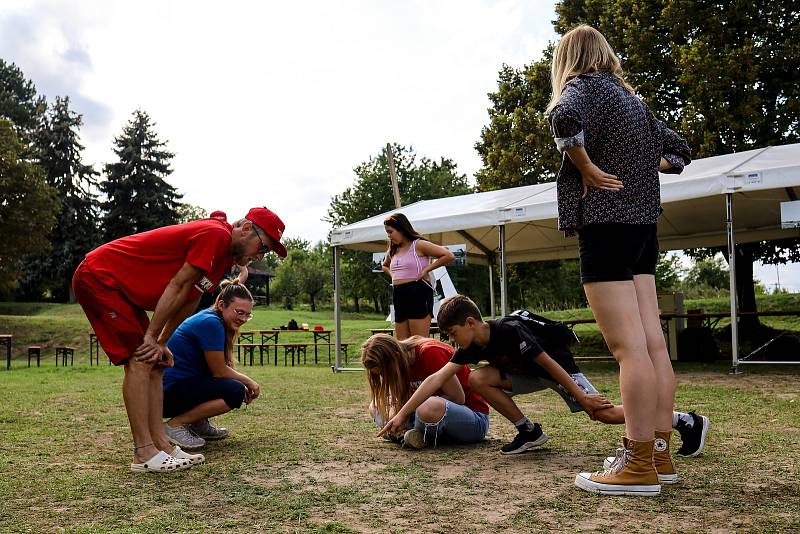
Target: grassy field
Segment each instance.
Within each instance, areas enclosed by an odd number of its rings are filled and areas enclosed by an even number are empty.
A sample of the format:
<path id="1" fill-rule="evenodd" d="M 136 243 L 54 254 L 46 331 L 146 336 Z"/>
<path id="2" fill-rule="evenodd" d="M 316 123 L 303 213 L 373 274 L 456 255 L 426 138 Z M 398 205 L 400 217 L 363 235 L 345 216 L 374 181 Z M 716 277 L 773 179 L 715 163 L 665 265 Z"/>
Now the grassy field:
<path id="1" fill-rule="evenodd" d="M 500 456 L 497 449 L 513 435 L 513 427 L 493 412 L 488 440 L 475 446 L 441 446 L 436 450 L 408 451 L 375 437 L 376 429 L 365 414 L 366 384 L 361 373 L 334 374 L 321 367 L 247 367 L 265 393 L 252 406 L 218 418 L 217 423 L 230 428 L 231 438 L 206 446 L 207 464 L 167 476 L 128 472 L 130 438 L 120 392 L 121 369 L 108 366 L 28 369 L 17 367 L 0 375 L 0 532 L 67 533 L 133 532 L 140 533 L 187 532 L 417 532 L 421 533 L 536 532 L 799 532 L 800 520 L 800 377 L 787 371 L 758 368 L 736 378 L 726 374 L 727 366 L 678 365 L 678 408 L 696 409 L 713 420 L 706 450 L 699 458 L 676 460 L 682 482 L 652 499 L 594 496 L 573 487 L 575 472 L 600 468 L 604 456 L 612 452 L 623 429 L 592 422 L 582 414 L 569 414 L 556 394 L 545 392 L 519 397 L 523 409 L 548 432 L 552 440 L 541 450 L 513 457 Z M 619 399 L 615 365 L 594 363 L 583 367 L 601 391 L 613 399 Z"/>
<path id="2" fill-rule="evenodd" d="M 55 346 L 64 344 L 76 347 L 76 361 L 89 363 L 89 335 L 91 328 L 80 306 L 76 304 L 16 303 L 0 302 L 0 334 L 9 333 L 14 334 L 12 358 L 27 363 L 26 346 L 31 345 L 42 345 L 42 355 L 47 358 L 47 365 L 53 365 Z M 333 314 L 331 310 L 312 312 L 305 310 L 286 310 L 259 306 L 254 309 L 254 319 L 245 325 L 244 330 L 268 329 L 285 325 L 293 318 L 299 324 L 320 325 L 328 329 L 334 329 Z M 385 328 L 388 324 L 383 316 L 372 314 L 343 313 L 342 332 L 343 342 L 351 344 L 350 354 L 357 354 L 359 345 L 369 336 L 371 328 Z M 280 342 L 311 342 L 308 334 L 285 334 L 280 337 Z M 319 348 L 326 355 L 320 361 L 327 365 L 327 350 Z M 6 355 L 0 352 L 0 359 Z"/>
<path id="3" fill-rule="evenodd" d="M 0 302 L 0 333 L 14 333 L 12 357 L 17 360 L 26 360 L 26 346 L 40 344 L 49 365 L 53 359 L 55 346 L 63 344 L 77 347 L 76 360 L 88 363 L 88 334 L 91 330 L 82 310 L 77 304 L 15 303 Z M 245 329 L 265 329 L 287 324 L 290 319 L 294 319 L 300 324 L 321 325 L 328 329 L 334 328 L 333 314 L 331 310 L 312 312 L 306 309 L 288 310 L 256 306 L 253 320 L 246 324 Z M 370 328 L 384 328 L 388 326 L 383 315 L 344 313 L 342 325 L 343 342 L 350 344 L 350 355 L 357 355 L 358 347 L 370 334 Z M 583 342 L 574 348 L 578 356 L 608 356 L 608 352 L 603 343 L 599 332 L 594 324 L 576 325 L 575 330 Z M 780 295 L 761 295 L 757 297 L 759 310 L 800 310 L 800 294 L 784 294 Z M 762 318 L 762 323 L 777 330 L 785 330 L 800 334 L 800 316 Z M 685 309 L 701 308 L 709 312 L 724 312 L 729 310 L 729 302 L 725 299 L 686 300 Z M 543 313 L 549 317 L 562 320 L 592 318 L 591 310 L 586 308 Z M 729 339 L 723 330 L 730 322 L 723 319 L 719 323 L 716 338 L 723 353 L 731 351 Z M 283 334 L 280 342 L 308 342 L 310 337 L 300 334 Z M 327 365 L 327 357 L 320 359 L 321 365 Z M 753 348 L 745 344 L 742 349 L 748 351 Z M 328 354 L 324 348 L 321 353 Z"/>

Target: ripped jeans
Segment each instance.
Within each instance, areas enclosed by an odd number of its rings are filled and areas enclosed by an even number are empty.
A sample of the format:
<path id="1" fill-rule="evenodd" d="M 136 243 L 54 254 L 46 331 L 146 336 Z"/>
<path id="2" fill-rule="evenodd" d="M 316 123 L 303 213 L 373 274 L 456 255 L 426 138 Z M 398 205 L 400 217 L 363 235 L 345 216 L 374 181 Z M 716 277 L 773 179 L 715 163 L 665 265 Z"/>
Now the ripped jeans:
<path id="1" fill-rule="evenodd" d="M 408 428 L 415 428 L 422 432 L 426 443 L 436 445 L 441 438 L 454 443 L 475 443 L 483 440 L 488 431 L 489 425 L 489 418 L 487 414 L 475 411 L 464 405 L 454 403 L 446 399 L 442 399 L 445 403 L 445 413 L 439 421 L 433 422 L 424 422 L 417 417 L 415 412 L 413 419 L 409 418 L 413 422 L 408 424 Z M 375 419 L 379 426 L 382 426 L 380 415 L 376 415 Z"/>

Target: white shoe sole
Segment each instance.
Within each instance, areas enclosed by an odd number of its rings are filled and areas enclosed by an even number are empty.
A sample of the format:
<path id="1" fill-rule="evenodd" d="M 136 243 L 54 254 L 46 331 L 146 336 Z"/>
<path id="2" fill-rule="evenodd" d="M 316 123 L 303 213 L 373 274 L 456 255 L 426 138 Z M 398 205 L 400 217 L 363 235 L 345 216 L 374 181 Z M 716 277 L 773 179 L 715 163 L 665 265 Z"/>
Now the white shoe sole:
<path id="1" fill-rule="evenodd" d="M 139 463 L 132 463 L 130 467 L 132 472 L 144 472 L 165 473 L 178 471 L 190 468 L 193 465 L 188 461 L 175 458 L 160 450 L 157 454 L 145 462 Z"/>
<path id="2" fill-rule="evenodd" d="M 710 421 L 708 417 L 700 415 L 702 421 L 703 427 L 701 434 L 700 444 L 697 450 L 691 454 L 685 455 L 677 454 L 677 456 L 688 458 L 692 458 L 697 456 L 701 453 L 705 446 L 706 436 L 710 426 Z"/>
<path id="3" fill-rule="evenodd" d="M 520 454 L 526 452 L 542 445 L 548 441 L 549 437 L 545 433 L 541 433 L 543 434 L 536 440 L 532 442 L 528 442 L 523 445 L 519 448 L 515 450 L 507 452 L 500 450 L 501 454 L 505 455 L 509 455 Z"/>
<path id="4" fill-rule="evenodd" d="M 626 485 L 604 484 L 598 483 L 590 480 L 591 473 L 579 473 L 575 479 L 575 485 L 584 490 L 593 493 L 616 496 L 645 496 L 650 497 L 659 495 L 661 488 L 660 484 L 652 485 Z"/>
<path id="5" fill-rule="evenodd" d="M 677 474 L 658 474 L 659 484 L 665 484 L 670 485 L 678 483 L 679 478 Z M 607 457 L 603 464 L 603 469 L 608 469 L 611 465 L 611 464 L 615 459 L 615 457 Z"/>

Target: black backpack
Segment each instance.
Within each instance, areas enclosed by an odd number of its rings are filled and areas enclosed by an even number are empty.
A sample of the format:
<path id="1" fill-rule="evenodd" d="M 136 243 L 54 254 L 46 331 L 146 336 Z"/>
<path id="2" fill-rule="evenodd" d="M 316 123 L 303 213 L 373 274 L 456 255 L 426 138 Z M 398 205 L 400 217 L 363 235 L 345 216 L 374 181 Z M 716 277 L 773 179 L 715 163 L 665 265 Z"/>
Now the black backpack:
<path id="1" fill-rule="evenodd" d="M 579 339 L 577 335 L 569 326 L 560 321 L 556 321 L 534 314 L 527 310 L 521 309 L 513 312 L 508 316 L 518 320 L 525 325 L 544 346 L 553 347 L 568 347 Z"/>

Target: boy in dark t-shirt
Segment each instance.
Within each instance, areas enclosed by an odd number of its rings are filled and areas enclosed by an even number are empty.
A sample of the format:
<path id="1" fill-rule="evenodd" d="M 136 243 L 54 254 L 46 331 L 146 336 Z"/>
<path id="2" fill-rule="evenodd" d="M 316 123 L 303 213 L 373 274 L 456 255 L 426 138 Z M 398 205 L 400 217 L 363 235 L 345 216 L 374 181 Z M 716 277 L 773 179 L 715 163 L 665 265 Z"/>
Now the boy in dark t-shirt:
<path id="1" fill-rule="evenodd" d="M 517 427 L 518 433 L 514 440 L 501 448 L 502 454 L 518 454 L 544 444 L 548 439 L 538 423 L 532 423 L 519 409 L 512 397 L 549 388 L 560 394 L 572 412 L 585 411 L 590 418 L 609 424 L 624 424 L 624 411 L 622 406 L 615 406 L 599 393 L 578 368 L 567 345 L 549 340 L 537 338 L 520 317 L 510 316 L 484 322 L 476 305 L 468 297 L 457 295 L 442 302 L 438 318 L 439 330 L 447 333 L 460 347 L 445 367 L 424 381 L 404 406 L 399 410 L 396 418 L 402 421 L 415 409 L 418 398 L 426 398 L 429 389 L 438 389 L 440 381 L 446 380 L 462 366 L 486 361 L 489 365 L 477 369 L 471 373 L 469 383 L 489 404 Z M 673 416 L 673 426 L 681 435 L 684 444 L 677 453 L 682 456 L 696 456 L 702 450 L 709 424 L 708 418 L 694 413 L 676 412 Z M 678 478 L 670 464 L 661 466 L 659 477 L 663 483 L 674 483 Z M 392 431 L 393 420 L 387 423 L 382 432 Z"/>

